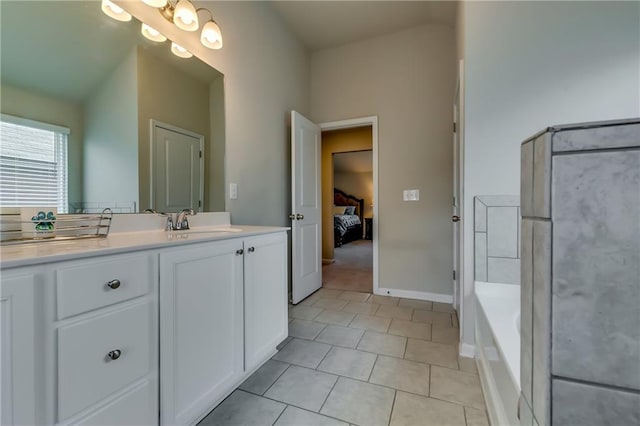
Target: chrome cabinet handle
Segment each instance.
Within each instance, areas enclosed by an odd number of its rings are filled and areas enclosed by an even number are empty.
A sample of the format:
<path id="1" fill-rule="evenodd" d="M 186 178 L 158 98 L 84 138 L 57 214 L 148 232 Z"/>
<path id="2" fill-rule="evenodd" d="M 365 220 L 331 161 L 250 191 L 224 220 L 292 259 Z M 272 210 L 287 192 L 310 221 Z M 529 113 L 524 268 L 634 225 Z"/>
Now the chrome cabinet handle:
<path id="1" fill-rule="evenodd" d="M 119 359 L 122 353 L 121 350 L 117 349 L 108 352 L 107 357 L 108 358 L 111 360 L 115 360 Z"/>
<path id="2" fill-rule="evenodd" d="M 290 214 L 289 217 L 289 219 L 294 220 L 296 220 L 296 215 L 292 214 Z"/>
<path id="3" fill-rule="evenodd" d="M 114 290 L 117 289 L 121 286 L 121 281 L 117 279 L 113 279 L 115 280 L 112 280 L 107 283 L 106 284 L 107 287 Z"/>
<path id="4" fill-rule="evenodd" d="M 238 249 L 240 250 L 236 250 L 236 255 L 242 255 L 244 254 L 244 250 L 242 249 Z"/>
<path id="5" fill-rule="evenodd" d="M 248 252 L 253 253 L 255 251 L 255 247 L 249 247 L 248 250 Z"/>
<path id="6" fill-rule="evenodd" d="M 458 222 L 460 221 L 460 217 L 456 215 L 452 216 L 452 221 L 454 222 Z"/>
<path id="7" fill-rule="evenodd" d="M 304 215 L 302 214 L 296 214 L 296 219 L 298 220 L 302 220 L 304 219 Z"/>

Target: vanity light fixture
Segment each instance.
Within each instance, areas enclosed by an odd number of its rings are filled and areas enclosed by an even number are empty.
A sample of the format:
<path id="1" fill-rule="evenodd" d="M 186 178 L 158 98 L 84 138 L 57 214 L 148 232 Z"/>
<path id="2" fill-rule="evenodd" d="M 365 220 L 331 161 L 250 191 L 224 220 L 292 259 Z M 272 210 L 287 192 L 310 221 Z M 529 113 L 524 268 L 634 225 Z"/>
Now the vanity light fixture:
<path id="1" fill-rule="evenodd" d="M 118 21 L 127 22 L 131 20 L 132 16 L 120 7 L 109 0 L 102 0 L 101 8 L 104 13 L 110 17 Z"/>
<path id="2" fill-rule="evenodd" d="M 167 40 L 167 38 L 158 31 L 152 27 L 144 23 L 142 25 L 141 33 L 148 39 L 155 42 L 163 42 Z"/>
<path id="3" fill-rule="evenodd" d="M 173 41 L 171 44 L 171 52 L 175 55 L 182 58 L 189 58 L 193 56 L 194 55 L 181 46 L 177 44 Z"/>

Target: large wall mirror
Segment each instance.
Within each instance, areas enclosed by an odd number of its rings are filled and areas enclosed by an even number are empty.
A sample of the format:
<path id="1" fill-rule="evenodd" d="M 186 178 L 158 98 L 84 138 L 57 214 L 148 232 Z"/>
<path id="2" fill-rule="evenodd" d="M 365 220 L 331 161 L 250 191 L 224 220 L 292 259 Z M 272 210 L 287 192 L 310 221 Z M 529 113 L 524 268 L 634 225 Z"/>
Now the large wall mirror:
<path id="1" fill-rule="evenodd" d="M 189 207 L 202 211 L 225 211 L 225 171 L 224 88 L 223 75 L 195 57 L 179 58 L 170 52 L 170 42 L 156 43 L 142 37 L 139 21 L 118 22 L 103 14 L 98 1 L 1 1 L 1 79 L 0 108 L 3 116 L 31 120 L 70 129 L 67 144 L 69 212 L 94 211 L 110 206 L 115 212 L 139 212 L 149 208 L 160 211 L 175 211 Z"/>

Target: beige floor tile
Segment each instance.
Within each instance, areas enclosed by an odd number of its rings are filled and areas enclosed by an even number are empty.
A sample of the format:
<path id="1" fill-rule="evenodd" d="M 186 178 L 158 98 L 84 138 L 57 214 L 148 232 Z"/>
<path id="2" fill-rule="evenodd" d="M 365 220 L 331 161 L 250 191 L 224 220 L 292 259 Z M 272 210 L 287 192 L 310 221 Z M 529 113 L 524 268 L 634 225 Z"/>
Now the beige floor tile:
<path id="1" fill-rule="evenodd" d="M 290 363 L 309 368 L 316 368 L 330 349 L 332 347 L 326 344 L 299 339 L 293 339 L 272 358 L 276 360 Z"/>
<path id="2" fill-rule="evenodd" d="M 366 331 L 356 349 L 395 357 L 402 358 L 405 350 L 407 338 L 371 331 Z"/>
<path id="3" fill-rule="evenodd" d="M 349 424 L 329 417 L 324 416 L 291 406 L 288 406 L 277 421 L 274 426 L 349 426 Z"/>
<path id="4" fill-rule="evenodd" d="M 348 312 L 363 314 L 374 315 L 380 306 L 381 305 L 371 303 L 359 302 L 350 302 L 342 308 L 343 311 Z"/>
<path id="5" fill-rule="evenodd" d="M 271 386 L 290 365 L 286 363 L 273 360 L 269 360 L 264 364 L 240 385 L 239 389 L 261 395 Z"/>
<path id="6" fill-rule="evenodd" d="M 314 321 L 321 323 L 332 324 L 336 325 L 347 326 L 354 318 L 357 314 L 342 311 L 326 310 L 314 318 Z"/>
<path id="7" fill-rule="evenodd" d="M 451 304 L 447 303 L 433 302 L 433 306 L 432 310 L 436 312 L 456 313 L 455 312 L 455 310 Z"/>
<path id="8" fill-rule="evenodd" d="M 402 336 L 416 338 L 421 339 L 430 340 L 431 336 L 431 324 L 418 323 L 411 321 L 401 320 L 397 319 L 393 319 L 387 333 Z"/>
<path id="9" fill-rule="evenodd" d="M 368 382 L 387 386 L 396 389 L 427 396 L 429 395 L 429 365 L 380 355 L 377 360 L 370 378 Z"/>
<path id="10" fill-rule="evenodd" d="M 317 322 L 297 319 L 296 319 L 289 324 L 289 336 L 303 339 L 312 340 L 324 329 L 326 325 Z"/>
<path id="11" fill-rule="evenodd" d="M 297 305 L 289 308 L 289 317 L 297 319 L 310 320 L 319 314 L 322 310 L 321 308 L 309 306 Z"/>
<path id="12" fill-rule="evenodd" d="M 456 328 L 448 327 L 437 324 L 432 325 L 431 340 L 434 342 L 455 345 L 459 344 L 459 336 L 460 330 Z"/>
<path id="13" fill-rule="evenodd" d="M 302 408 L 314 411 L 319 411 L 326 398 L 332 389 L 338 378 L 337 376 L 297 366 L 291 366 L 268 390 L 263 396 Z"/>
<path id="14" fill-rule="evenodd" d="M 310 306 L 323 296 L 318 294 L 318 292 L 317 292 L 313 294 L 304 299 L 303 301 L 299 303 L 299 305 L 308 306 Z"/>
<path id="15" fill-rule="evenodd" d="M 371 295 L 367 301 L 369 303 L 374 303 L 382 305 L 398 305 L 399 299 L 398 297 L 385 296 L 377 295 Z"/>
<path id="16" fill-rule="evenodd" d="M 342 309 L 348 302 L 344 300 L 339 299 L 327 298 L 321 298 L 314 303 L 313 307 L 338 311 Z"/>
<path id="17" fill-rule="evenodd" d="M 388 329 L 392 319 L 360 314 L 358 314 L 349 325 L 349 327 L 380 332 L 384 333 Z"/>
<path id="18" fill-rule="evenodd" d="M 460 370 L 472 373 L 477 375 L 478 373 L 477 366 L 475 358 L 460 357 L 458 358 L 459 368 Z"/>
<path id="19" fill-rule="evenodd" d="M 398 306 L 402 306 L 409 307 L 414 309 L 427 310 L 432 310 L 432 306 L 433 302 L 429 301 L 410 299 L 400 298 Z"/>
<path id="20" fill-rule="evenodd" d="M 337 298 L 344 300 L 360 302 L 366 302 L 366 300 L 372 295 L 369 293 L 359 292 L 349 291 L 345 291 Z"/>
<path id="21" fill-rule="evenodd" d="M 388 425 L 394 399 L 395 391 L 391 389 L 380 386 L 341 377 L 330 394 L 320 413 L 358 425 L 377 426 Z"/>
<path id="22" fill-rule="evenodd" d="M 342 290 L 338 290 L 322 288 L 316 292 L 321 298 L 338 298 L 343 292 Z"/>
<path id="23" fill-rule="evenodd" d="M 452 326 L 451 319 L 451 315 L 447 313 L 440 312 L 436 312 L 421 310 L 414 310 L 413 316 L 412 320 L 416 322 L 435 324 L 451 327 Z"/>
<path id="24" fill-rule="evenodd" d="M 415 361 L 457 369 L 458 368 L 457 359 L 458 355 L 455 346 L 415 339 L 410 338 L 407 345 L 407 349 L 404 358 Z"/>
<path id="25" fill-rule="evenodd" d="M 290 342 L 293 338 L 289 336 L 277 346 L 277 350 L 279 351 Z M 291 319 L 293 320 L 289 322 L 291 322 L 295 319 Z"/>
<path id="26" fill-rule="evenodd" d="M 331 325 L 327 325 L 327 327 L 314 339 L 319 342 L 355 349 L 364 333 L 364 330 L 354 328 Z"/>
<path id="27" fill-rule="evenodd" d="M 376 354 L 338 347 L 333 347 L 318 367 L 318 370 L 364 381 L 368 380 L 377 357 Z"/>
<path id="28" fill-rule="evenodd" d="M 272 425 L 284 410 L 287 405 L 258 396 L 239 390 L 235 390 L 232 394 L 219 405 L 198 424 L 202 426 L 227 425 L 246 425 L 263 426 Z"/>
<path id="29" fill-rule="evenodd" d="M 451 314 L 452 324 L 454 328 L 459 328 L 459 322 L 457 314 Z"/>
<path id="30" fill-rule="evenodd" d="M 478 376 L 470 373 L 436 366 L 432 366 L 431 370 L 430 395 L 434 398 L 440 399 L 479 409 L 485 409 L 485 404 Z"/>
<path id="31" fill-rule="evenodd" d="M 407 307 L 402 307 L 390 305 L 381 305 L 377 311 L 375 315 L 380 317 L 395 318 L 405 320 L 411 320 L 413 311 L 413 308 Z"/>
<path id="32" fill-rule="evenodd" d="M 465 426 L 465 417 L 463 407 L 458 405 L 425 397 L 410 394 L 403 392 L 397 392 L 390 424 L 392 426 Z"/>
<path id="33" fill-rule="evenodd" d="M 483 408 L 482 410 L 468 407 L 464 407 L 467 426 L 489 426 L 487 415 L 485 410 Z"/>

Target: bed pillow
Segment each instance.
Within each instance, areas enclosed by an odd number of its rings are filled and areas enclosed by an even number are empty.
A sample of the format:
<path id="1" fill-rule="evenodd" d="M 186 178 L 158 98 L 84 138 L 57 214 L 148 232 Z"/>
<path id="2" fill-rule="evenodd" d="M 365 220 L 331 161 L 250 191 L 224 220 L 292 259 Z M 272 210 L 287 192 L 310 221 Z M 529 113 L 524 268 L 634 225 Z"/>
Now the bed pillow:
<path id="1" fill-rule="evenodd" d="M 348 215 L 352 215 L 356 213 L 355 212 L 356 207 L 354 206 L 347 206 L 345 209 L 345 210 L 344 214 Z"/>
<path id="2" fill-rule="evenodd" d="M 336 215 L 341 215 L 345 214 L 345 210 L 347 209 L 347 206 L 334 206 L 333 209 L 333 214 Z"/>

